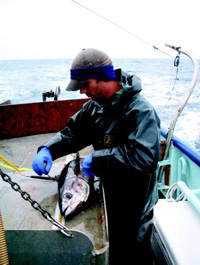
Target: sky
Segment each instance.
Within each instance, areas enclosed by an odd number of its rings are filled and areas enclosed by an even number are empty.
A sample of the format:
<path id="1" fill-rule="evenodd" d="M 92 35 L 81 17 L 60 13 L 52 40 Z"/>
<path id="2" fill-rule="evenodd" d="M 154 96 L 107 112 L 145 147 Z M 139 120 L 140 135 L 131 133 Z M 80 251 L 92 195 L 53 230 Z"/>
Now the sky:
<path id="1" fill-rule="evenodd" d="M 103 19 L 79 5 L 72 0 L 0 0 L 0 60 L 17 59 L 42 59 L 73 58 L 80 52 L 82 48 L 94 48 L 102 50 L 108 54 L 111 58 L 169 58 L 165 54 L 154 49 L 153 46 L 157 47 L 161 50 L 175 57 L 177 53 L 165 47 L 165 44 L 171 44 L 180 47 L 194 55 L 196 58 L 200 58 L 199 9 L 199 0 L 181 1 L 183 0 L 125 0 L 121 1 L 111 0 L 76 0 L 76 1 L 116 24 L 117 26 Z M 131 34 L 127 33 L 128 30 Z"/>

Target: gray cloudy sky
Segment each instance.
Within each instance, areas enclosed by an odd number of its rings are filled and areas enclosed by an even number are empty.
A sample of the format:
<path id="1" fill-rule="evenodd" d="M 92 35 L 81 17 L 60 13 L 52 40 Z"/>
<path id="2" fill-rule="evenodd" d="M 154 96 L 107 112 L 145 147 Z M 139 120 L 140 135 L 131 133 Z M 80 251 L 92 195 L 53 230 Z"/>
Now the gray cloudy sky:
<path id="1" fill-rule="evenodd" d="M 85 9 L 81 7 L 71 0 L 0 0 L 0 59 L 34 59 L 57 58 L 73 58 L 83 48 L 91 47 L 100 49 L 106 52 L 112 57 L 124 58 L 157 57 L 166 57 L 163 54 L 153 49 L 151 45 L 158 47 L 168 53 L 174 55 L 174 52 L 164 46 L 166 42 L 178 46 L 179 46 L 193 54 L 196 58 L 200 58 L 200 54 L 199 13 L 199 7 L 198 0 L 183 1 L 179 0 L 125 0 L 121 1 L 111 0 L 76 0 L 83 5 L 84 5 L 139 37 L 150 44 L 147 44 L 122 30 Z"/>

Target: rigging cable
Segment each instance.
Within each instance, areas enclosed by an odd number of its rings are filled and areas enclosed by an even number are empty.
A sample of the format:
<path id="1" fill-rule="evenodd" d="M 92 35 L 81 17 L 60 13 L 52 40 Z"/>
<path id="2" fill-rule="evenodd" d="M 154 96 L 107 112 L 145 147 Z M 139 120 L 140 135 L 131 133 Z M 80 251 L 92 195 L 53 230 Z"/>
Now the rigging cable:
<path id="1" fill-rule="evenodd" d="M 99 17 L 105 20 L 115 26 L 127 33 L 141 41 L 150 46 L 154 48 L 154 49 L 159 51 L 172 58 L 174 58 L 174 57 L 167 53 L 157 47 L 153 45 L 147 41 L 138 36 L 131 32 L 126 29 L 125 28 L 110 20 L 98 13 L 89 8 L 82 4 L 74 0 L 71 1 L 73 2 L 87 10 Z"/>
<path id="2" fill-rule="evenodd" d="M 171 99 L 172 101 L 172 97 L 175 90 L 177 92 L 175 88 L 176 88 L 176 82 L 179 81 L 179 66 L 180 58 L 180 54 L 178 51 L 178 55 L 175 58 L 174 63 L 174 67 L 177 67 L 176 71 L 176 75 L 174 81 L 174 82 L 171 93 L 168 99 L 161 112 L 164 113 L 170 101 Z"/>

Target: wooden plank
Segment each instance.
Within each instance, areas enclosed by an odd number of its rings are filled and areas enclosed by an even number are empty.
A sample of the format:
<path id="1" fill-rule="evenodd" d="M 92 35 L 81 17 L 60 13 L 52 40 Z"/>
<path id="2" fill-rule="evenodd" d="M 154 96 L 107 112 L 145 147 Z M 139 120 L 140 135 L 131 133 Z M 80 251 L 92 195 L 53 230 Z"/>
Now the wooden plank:
<path id="1" fill-rule="evenodd" d="M 60 130 L 65 127 L 70 117 L 80 109 L 81 109 L 83 103 L 89 100 L 88 99 L 64 100 L 46 102 L 30 103 L 12 105 L 8 105 L 0 106 L 0 139 L 5 139 L 45 133 L 56 132 Z"/>

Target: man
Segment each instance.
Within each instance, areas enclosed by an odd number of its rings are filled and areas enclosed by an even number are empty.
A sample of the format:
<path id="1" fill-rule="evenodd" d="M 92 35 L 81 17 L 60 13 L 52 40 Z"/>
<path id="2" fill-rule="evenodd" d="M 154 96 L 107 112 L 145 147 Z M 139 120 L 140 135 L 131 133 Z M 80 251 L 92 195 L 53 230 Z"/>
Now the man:
<path id="1" fill-rule="evenodd" d="M 153 213 L 153 207 L 158 199 L 155 172 L 159 155 L 159 143 L 160 121 L 154 109 L 140 93 L 141 89 L 140 79 L 136 76 L 124 72 L 120 69 L 114 70 L 111 60 L 104 52 L 94 49 L 83 49 L 73 61 L 71 69 L 71 80 L 66 90 L 71 91 L 80 90 L 80 93 L 84 93 L 92 99 L 83 105 L 82 109 L 71 117 L 66 127 L 41 147 L 33 162 L 33 169 L 39 174 L 48 174 L 52 165 L 52 161 L 60 157 L 77 151 L 92 144 L 94 148 L 94 152 L 86 157 L 82 164 L 83 172 L 89 177 L 94 174 L 101 177 L 105 191 L 108 220 L 110 248 L 110 264 L 136 264 L 139 258 L 139 264 L 151 264 L 150 242 Z"/>

